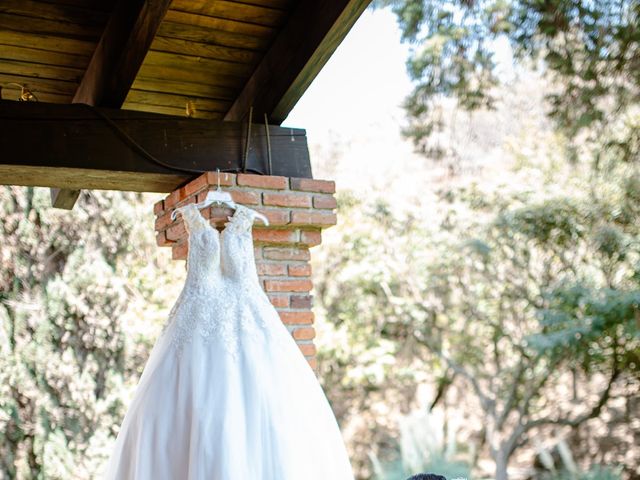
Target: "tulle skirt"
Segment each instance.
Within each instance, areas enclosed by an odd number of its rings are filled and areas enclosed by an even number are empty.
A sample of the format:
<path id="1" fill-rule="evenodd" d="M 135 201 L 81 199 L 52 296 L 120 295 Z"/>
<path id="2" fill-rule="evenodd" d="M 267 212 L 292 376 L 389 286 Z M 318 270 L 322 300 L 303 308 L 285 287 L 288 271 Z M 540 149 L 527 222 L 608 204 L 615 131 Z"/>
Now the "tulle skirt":
<path id="1" fill-rule="evenodd" d="M 171 341 L 174 325 L 170 325 L 154 346 L 116 441 L 114 451 L 107 465 L 105 479 L 140 480 L 352 480 L 353 476 L 341 435 L 331 408 L 312 370 L 284 326 L 279 322 L 272 326 L 285 341 L 272 342 L 269 337 L 260 335 L 242 339 L 241 348 L 232 356 L 220 338 L 205 339 L 196 334 L 177 356 Z"/>

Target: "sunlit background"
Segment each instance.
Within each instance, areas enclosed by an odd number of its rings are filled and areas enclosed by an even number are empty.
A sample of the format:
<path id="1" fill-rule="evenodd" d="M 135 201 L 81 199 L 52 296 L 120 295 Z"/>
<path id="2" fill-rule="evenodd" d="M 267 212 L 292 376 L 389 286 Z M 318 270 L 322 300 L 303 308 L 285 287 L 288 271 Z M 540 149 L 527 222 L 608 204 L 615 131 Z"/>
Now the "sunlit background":
<path id="1" fill-rule="evenodd" d="M 319 377 L 341 426 L 357 479 L 401 480 L 420 472 L 434 472 L 451 478 L 640 480 L 640 340 L 640 177 L 638 171 L 640 113 L 637 101 L 637 72 L 626 79 L 630 93 L 624 106 L 608 112 L 609 99 L 593 102 L 607 114 L 570 135 L 550 119 L 547 96 L 562 90 L 563 78 L 550 76 L 544 57 L 514 63 L 514 54 L 505 37 L 489 42 L 499 83 L 489 88 L 497 100 L 492 107 L 466 111 L 451 93 L 437 96 L 426 112 L 438 127 L 417 146 L 405 132 L 412 124 L 403 105 L 417 83 L 411 80 L 405 64 L 423 45 L 403 41 L 397 15 L 389 7 L 366 10 L 283 124 L 307 129 L 315 178 L 336 180 L 339 224 L 323 232 L 323 244 L 313 250 L 314 302 L 318 328 Z M 94 478 L 106 459 L 144 363 L 184 280 L 184 264 L 171 261 L 169 250 L 155 247 L 152 206 L 161 195 L 106 192 L 86 192 L 72 213 L 49 209 L 48 190 L 5 187 L 0 190 L 2 261 L 0 355 L 0 478 L 29 478 L 36 465 L 43 465 L 39 478 Z M 69 321 L 79 321 L 78 330 L 95 336 L 92 360 L 81 365 L 46 339 Z M 127 351 L 123 364 L 101 363 L 100 351 Z M 26 407 L 11 386 L 18 382 L 35 402 Z M 64 271 L 46 282 L 39 280 L 62 261 L 64 251 Z M 49 365 L 40 382 L 29 374 L 35 365 Z M 63 417 L 72 420 L 67 431 L 47 427 Z M 100 336 L 115 318 L 119 334 Z M 110 392 L 103 400 L 95 401 L 96 388 Z M 81 350 L 84 336 L 70 340 Z M 37 453 L 20 448 L 26 444 L 38 446 Z"/>

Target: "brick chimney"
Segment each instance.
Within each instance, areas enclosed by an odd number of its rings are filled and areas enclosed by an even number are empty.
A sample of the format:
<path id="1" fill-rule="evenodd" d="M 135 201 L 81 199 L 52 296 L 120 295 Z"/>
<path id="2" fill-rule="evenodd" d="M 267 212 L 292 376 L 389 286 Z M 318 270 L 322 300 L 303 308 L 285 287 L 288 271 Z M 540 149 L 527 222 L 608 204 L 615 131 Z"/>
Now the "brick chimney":
<path id="1" fill-rule="evenodd" d="M 312 368 L 317 369 L 316 350 L 313 340 L 315 335 L 311 290 L 312 282 L 310 260 L 310 248 L 321 243 L 321 230 L 336 224 L 336 216 L 333 210 L 336 206 L 334 181 L 259 175 L 220 173 L 219 183 L 222 188 L 230 193 L 235 202 L 245 205 L 264 214 L 270 220 L 268 228 L 257 222 L 253 229 L 256 263 L 261 285 Z M 170 213 L 179 206 L 204 200 L 208 191 L 218 186 L 218 173 L 207 172 L 184 186 L 174 191 L 154 206 L 156 233 L 158 246 L 171 246 L 173 259 L 186 260 L 188 250 L 187 235 L 181 216 L 172 222 Z M 215 227 L 222 228 L 227 216 L 231 214 L 230 210 L 217 207 L 208 207 L 200 211 Z"/>

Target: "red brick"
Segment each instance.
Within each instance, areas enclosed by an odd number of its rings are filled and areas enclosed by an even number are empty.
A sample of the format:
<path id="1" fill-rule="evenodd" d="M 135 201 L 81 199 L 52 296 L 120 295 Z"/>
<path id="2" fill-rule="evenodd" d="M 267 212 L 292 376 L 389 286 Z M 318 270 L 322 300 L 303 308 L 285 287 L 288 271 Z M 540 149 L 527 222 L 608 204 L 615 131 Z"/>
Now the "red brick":
<path id="1" fill-rule="evenodd" d="M 311 290 L 313 286 L 311 280 L 304 280 L 301 279 L 297 280 L 265 280 L 265 287 L 266 291 L 271 292 L 307 292 Z"/>
<path id="2" fill-rule="evenodd" d="M 313 207 L 320 209 L 332 209 L 337 208 L 337 203 L 336 199 L 332 196 L 326 195 L 322 195 L 318 196 L 313 196 Z"/>
<path id="3" fill-rule="evenodd" d="M 181 207 L 187 205 L 187 204 L 196 203 L 196 197 L 197 196 L 194 195 L 190 196 L 186 196 L 176 203 L 175 208 Z"/>
<path id="4" fill-rule="evenodd" d="M 256 242 L 271 243 L 296 243 L 298 236 L 298 232 L 294 230 L 259 229 L 254 229 L 253 234 L 253 238 Z"/>
<path id="5" fill-rule="evenodd" d="M 318 367 L 317 359 L 314 357 L 310 358 L 307 358 L 307 360 L 311 368 L 315 371 L 319 368 Z"/>
<path id="6" fill-rule="evenodd" d="M 188 243 L 186 242 L 182 242 L 175 245 L 173 246 L 172 251 L 172 259 L 177 260 L 183 260 L 187 258 L 188 252 Z"/>
<path id="7" fill-rule="evenodd" d="M 259 193 L 239 190 L 229 191 L 234 201 L 238 203 L 243 204 L 257 205 L 260 201 L 260 197 Z"/>
<path id="8" fill-rule="evenodd" d="M 195 198 L 197 203 L 203 202 L 206 198 L 209 190 L 204 190 L 197 193 L 197 194 Z"/>
<path id="9" fill-rule="evenodd" d="M 261 259 L 263 258 L 262 249 L 262 247 L 260 246 L 255 246 L 254 249 L 254 257 L 256 260 Z"/>
<path id="10" fill-rule="evenodd" d="M 237 181 L 238 185 L 269 189 L 283 189 L 287 188 L 288 181 L 287 177 L 279 176 L 255 175 L 251 174 L 237 174 Z"/>
<path id="11" fill-rule="evenodd" d="M 291 178 L 290 181 L 291 189 L 296 190 L 325 193 L 335 193 L 335 182 L 327 180 L 319 180 L 304 178 Z"/>
<path id="12" fill-rule="evenodd" d="M 175 243 L 168 240 L 167 240 L 166 236 L 166 232 L 162 231 L 163 232 L 158 232 L 156 236 L 156 242 L 158 246 L 167 246 L 172 244 Z"/>
<path id="13" fill-rule="evenodd" d="M 329 226 L 337 224 L 337 217 L 335 213 L 329 213 L 314 211 L 292 211 L 291 216 L 291 225 L 318 226 Z"/>
<path id="14" fill-rule="evenodd" d="M 234 179 L 235 175 L 227 172 L 220 172 L 220 186 L 230 186 L 234 185 Z M 218 182 L 218 172 L 206 172 L 206 182 L 214 188 L 217 188 Z"/>
<path id="15" fill-rule="evenodd" d="M 256 208 L 255 210 L 261 213 L 266 216 L 268 220 L 270 225 L 287 225 L 290 221 L 290 213 L 288 210 L 278 209 L 272 209 Z"/>
<path id="16" fill-rule="evenodd" d="M 172 208 L 183 198 L 180 191 L 184 189 L 176 189 L 167 196 L 164 200 L 164 204 L 165 210 L 168 210 Z"/>
<path id="17" fill-rule="evenodd" d="M 317 351 L 316 346 L 312 343 L 305 343 L 303 344 L 298 344 L 298 346 L 303 354 L 303 355 L 308 356 L 312 356 L 316 355 Z"/>
<path id="18" fill-rule="evenodd" d="M 300 242 L 310 247 L 320 245 L 322 241 L 321 235 L 321 231 L 312 230 L 314 231 L 301 231 Z"/>
<path id="19" fill-rule="evenodd" d="M 285 308 L 289 307 L 290 302 L 289 301 L 289 296 L 287 295 L 268 295 L 269 299 L 274 307 L 279 308 Z"/>
<path id="20" fill-rule="evenodd" d="M 166 230 L 166 236 L 167 240 L 172 241 L 177 241 L 187 236 L 186 230 L 183 222 L 180 222 L 173 225 Z"/>
<path id="21" fill-rule="evenodd" d="M 157 216 L 161 215 L 164 211 L 164 200 L 160 200 L 154 204 L 154 214 Z"/>
<path id="22" fill-rule="evenodd" d="M 168 212 L 163 215 L 160 216 L 155 219 L 155 231 L 159 232 L 160 231 L 164 230 L 170 225 L 174 222 L 171 218 L 171 212 Z"/>
<path id="23" fill-rule="evenodd" d="M 303 311 L 297 312 L 283 311 L 278 312 L 283 323 L 288 325 L 299 324 L 312 324 L 314 319 L 314 315 L 312 311 Z"/>
<path id="24" fill-rule="evenodd" d="M 288 272 L 290 276 L 300 277 L 309 276 L 311 275 L 311 264 L 292 264 L 288 266 Z"/>
<path id="25" fill-rule="evenodd" d="M 185 196 L 191 196 L 197 192 L 208 188 L 208 182 L 207 173 L 204 173 L 184 186 Z"/>
<path id="26" fill-rule="evenodd" d="M 310 208 L 312 204 L 312 199 L 311 195 L 307 194 L 279 193 L 272 193 L 264 192 L 262 196 L 264 205 L 268 205 L 284 207 L 289 207 Z"/>
<path id="27" fill-rule="evenodd" d="M 312 340 L 315 336 L 315 329 L 312 327 L 304 327 L 293 330 L 292 334 L 294 339 L 299 340 Z"/>
<path id="28" fill-rule="evenodd" d="M 287 267 L 285 264 L 277 263 L 261 263 L 263 262 L 257 264 L 257 271 L 259 275 L 274 276 L 280 276 L 287 275 Z"/>
<path id="29" fill-rule="evenodd" d="M 298 309 L 308 309 L 312 308 L 312 303 L 313 295 L 291 295 L 290 300 L 290 307 Z"/>
<path id="30" fill-rule="evenodd" d="M 264 247 L 264 257 L 268 259 L 279 260 L 310 260 L 310 254 L 309 250 L 305 248 L 288 247 Z"/>

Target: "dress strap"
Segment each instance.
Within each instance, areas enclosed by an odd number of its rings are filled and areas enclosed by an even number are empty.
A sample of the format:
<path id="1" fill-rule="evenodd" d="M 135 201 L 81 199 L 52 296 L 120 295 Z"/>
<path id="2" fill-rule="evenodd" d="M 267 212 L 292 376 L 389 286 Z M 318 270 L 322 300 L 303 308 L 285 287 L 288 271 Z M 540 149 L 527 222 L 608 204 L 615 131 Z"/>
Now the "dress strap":
<path id="1" fill-rule="evenodd" d="M 257 212 L 240 204 L 236 204 L 234 215 L 227 217 L 229 221 L 225 223 L 225 230 L 234 231 L 238 233 L 242 233 L 251 231 L 255 217 L 259 214 Z"/>
<path id="2" fill-rule="evenodd" d="M 192 203 L 176 208 L 172 215 L 174 216 L 179 213 L 182 215 L 187 231 L 190 232 L 194 231 L 198 229 L 207 227 L 209 224 L 205 218 L 202 215 L 196 206 Z"/>

